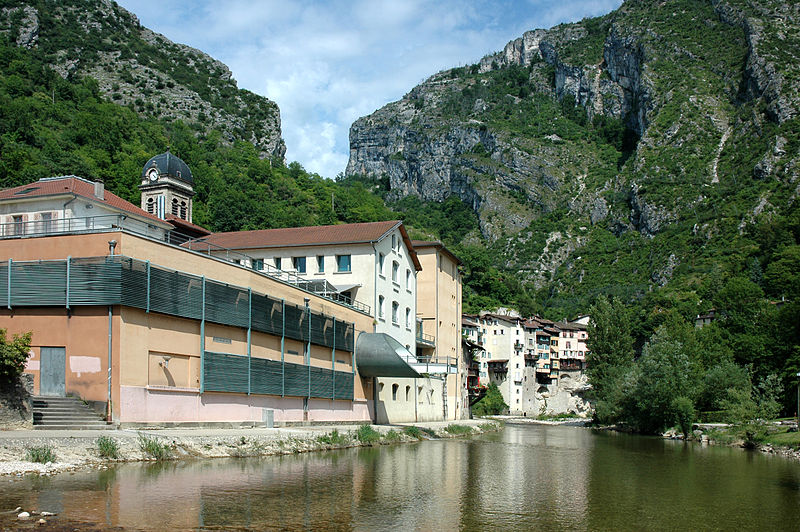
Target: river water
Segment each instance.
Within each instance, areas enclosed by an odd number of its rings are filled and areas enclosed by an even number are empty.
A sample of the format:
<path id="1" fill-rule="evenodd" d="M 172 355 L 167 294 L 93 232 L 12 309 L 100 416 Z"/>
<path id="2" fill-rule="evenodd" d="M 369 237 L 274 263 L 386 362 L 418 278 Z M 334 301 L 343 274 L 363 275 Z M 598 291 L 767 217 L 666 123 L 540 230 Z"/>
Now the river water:
<path id="1" fill-rule="evenodd" d="M 503 431 L 459 440 L 443 440 L 277 457 L 121 465 L 107 470 L 67 473 L 49 477 L 0 480 L 0 511 L 17 507 L 58 512 L 57 522 L 72 528 L 150 530 L 225 529 L 396 530 L 800 530 L 800 462 L 723 446 L 710 446 L 563 426 L 507 426 Z M 8 519 L 0 525 L 13 526 Z"/>

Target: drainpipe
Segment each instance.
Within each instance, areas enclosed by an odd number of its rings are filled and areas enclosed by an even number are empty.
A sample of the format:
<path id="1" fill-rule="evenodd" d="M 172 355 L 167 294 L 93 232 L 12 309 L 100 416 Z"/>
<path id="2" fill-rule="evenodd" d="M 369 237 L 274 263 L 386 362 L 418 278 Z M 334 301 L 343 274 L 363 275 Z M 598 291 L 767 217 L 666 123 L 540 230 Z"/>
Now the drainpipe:
<path id="1" fill-rule="evenodd" d="M 112 338 L 113 330 L 112 326 L 113 322 L 113 305 L 108 305 L 108 328 L 107 377 L 107 421 L 113 421 L 112 394 Z M 109 255 L 114 256 L 117 243 L 115 239 L 108 242 L 109 248 Z"/>

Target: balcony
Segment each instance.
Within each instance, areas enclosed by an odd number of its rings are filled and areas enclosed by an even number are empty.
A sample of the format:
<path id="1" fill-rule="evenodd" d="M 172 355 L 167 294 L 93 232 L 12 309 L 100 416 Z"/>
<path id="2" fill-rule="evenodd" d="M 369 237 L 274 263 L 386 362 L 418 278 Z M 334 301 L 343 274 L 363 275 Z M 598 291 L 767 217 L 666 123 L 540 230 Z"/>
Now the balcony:
<path id="1" fill-rule="evenodd" d="M 523 343 L 518 340 L 514 342 L 514 349 L 518 351 L 523 349 L 524 345 Z"/>
<path id="2" fill-rule="evenodd" d="M 582 364 L 579 362 L 568 363 L 562 362 L 560 365 L 560 369 L 565 370 L 575 371 L 576 370 L 582 370 Z"/>
<path id="3" fill-rule="evenodd" d="M 416 337 L 416 342 L 419 346 L 424 347 L 428 347 L 432 348 L 435 347 L 435 336 L 423 333 L 421 329 L 418 325 Z"/>
<path id="4" fill-rule="evenodd" d="M 488 367 L 488 371 L 491 372 L 504 375 L 507 374 L 508 370 L 507 363 L 509 362 L 506 360 L 498 360 L 494 361 L 490 361 L 487 363 Z"/>
<path id="5" fill-rule="evenodd" d="M 421 374 L 453 374 L 458 372 L 458 361 L 456 357 L 450 357 L 433 355 L 429 356 L 417 354 L 414 361 L 409 361 L 409 365 Z"/>

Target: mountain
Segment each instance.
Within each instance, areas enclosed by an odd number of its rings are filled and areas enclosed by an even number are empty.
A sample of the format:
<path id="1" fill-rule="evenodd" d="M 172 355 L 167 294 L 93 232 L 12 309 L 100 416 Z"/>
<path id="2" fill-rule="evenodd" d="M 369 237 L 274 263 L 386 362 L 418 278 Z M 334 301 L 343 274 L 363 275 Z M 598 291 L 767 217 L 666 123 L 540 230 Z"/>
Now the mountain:
<path id="1" fill-rule="evenodd" d="M 529 32 L 475 64 L 436 73 L 398 100 L 355 122 L 350 129 L 350 157 L 345 174 L 388 181 L 387 200 L 415 198 L 433 208 L 455 196 L 475 213 L 478 230 L 461 233 L 460 245 L 481 242 L 489 249 L 497 267 L 536 292 L 538 304 L 564 315 L 584 310 L 595 295 L 606 292 L 634 302 L 658 293 L 693 303 L 687 313 L 711 305 L 708 286 L 731 277 L 766 268 L 779 247 L 762 239 L 763 232 L 792 230 L 797 213 L 800 134 L 800 5 L 772 0 L 630 0 L 606 16 Z M 764 286 L 774 298 L 783 295 L 779 286 Z"/>
<path id="2" fill-rule="evenodd" d="M 109 0 L 39 0 L 25 1 L 1 0 L 0 5 L 0 32 L 13 43 L 29 50 L 65 79 L 74 80 L 89 77 L 97 81 L 101 93 L 117 104 L 130 106 L 143 116 L 155 117 L 169 121 L 180 119 L 200 131 L 219 130 L 227 142 L 241 140 L 253 143 L 262 157 L 274 157 L 282 162 L 286 148 L 281 136 L 280 112 L 277 105 L 268 99 L 238 88 L 227 66 L 196 49 L 175 43 L 141 25 L 137 17 Z"/>

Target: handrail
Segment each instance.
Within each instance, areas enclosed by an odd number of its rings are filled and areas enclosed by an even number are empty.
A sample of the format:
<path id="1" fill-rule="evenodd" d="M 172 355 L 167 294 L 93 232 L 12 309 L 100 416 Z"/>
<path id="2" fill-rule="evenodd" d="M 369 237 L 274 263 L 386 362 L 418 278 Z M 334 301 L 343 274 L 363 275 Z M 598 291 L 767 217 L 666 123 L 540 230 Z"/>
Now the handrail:
<path id="1" fill-rule="evenodd" d="M 0 239 L 48 236 L 66 234 L 83 234 L 125 230 L 137 235 L 156 240 L 162 243 L 201 253 L 246 267 L 253 264 L 253 257 L 240 252 L 198 240 L 192 237 L 173 230 L 162 229 L 124 214 L 83 217 L 73 217 L 50 220 L 23 221 L 0 224 Z M 313 294 L 342 304 L 371 316 L 371 307 L 361 302 L 352 300 L 328 288 L 327 282 L 322 284 L 322 289 L 318 288 L 319 283 L 302 277 L 293 272 L 287 272 L 265 264 L 263 270 L 250 269 L 254 272 L 296 287 Z M 224 257 L 210 252 L 225 253 Z"/>

